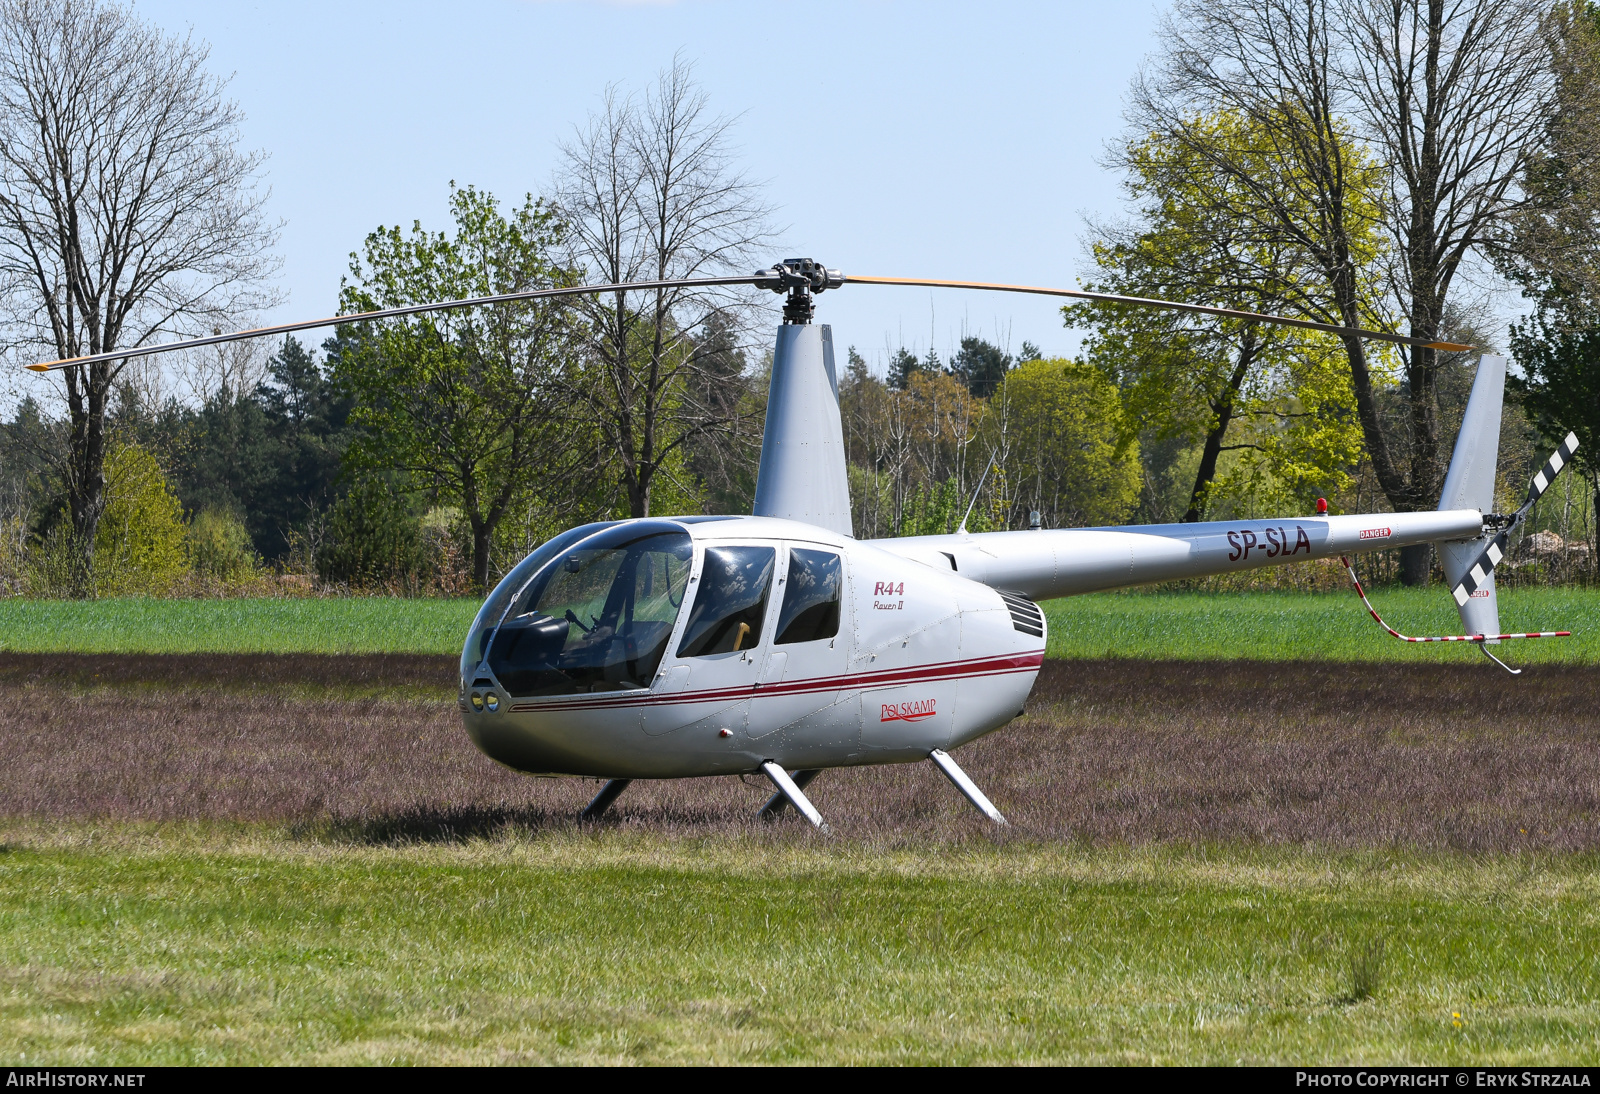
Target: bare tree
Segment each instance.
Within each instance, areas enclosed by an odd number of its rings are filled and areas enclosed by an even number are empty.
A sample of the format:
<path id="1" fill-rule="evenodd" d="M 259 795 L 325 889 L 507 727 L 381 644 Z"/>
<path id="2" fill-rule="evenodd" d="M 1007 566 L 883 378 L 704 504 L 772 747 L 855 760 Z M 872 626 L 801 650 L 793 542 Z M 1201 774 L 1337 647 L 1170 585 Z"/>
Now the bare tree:
<path id="1" fill-rule="evenodd" d="M 691 65 L 677 58 L 641 99 L 609 89 L 602 107 L 562 150 L 564 163 L 556 184 L 556 202 L 570 229 L 571 263 L 605 283 L 699 277 L 754 269 L 756 248 L 767 240 L 769 211 L 753 182 L 735 168 L 729 142 L 732 119 L 710 115 L 706 96 L 693 81 Z M 731 430 L 742 410 L 703 396 L 710 388 L 693 334 L 721 314 L 720 323 L 750 307 L 725 291 L 662 289 L 582 299 L 577 306 L 585 311 L 588 355 L 595 373 L 573 391 L 587 406 L 617 467 L 632 516 L 649 516 L 654 482 L 695 438 Z"/>
<path id="2" fill-rule="evenodd" d="M 1523 197 L 1517 185 L 1537 141 L 1552 83 L 1542 0 L 1180 0 L 1163 28 L 1164 49 L 1157 63 L 1135 83 L 1130 120 L 1136 132 L 1159 132 L 1189 143 L 1250 195 L 1232 211 L 1302 248 L 1321 284 L 1295 303 L 1315 318 L 1351 326 L 1403 317 L 1412 336 L 1441 340 L 1451 295 L 1471 266 L 1488 256 Z M 1433 507 L 1441 477 L 1436 382 L 1440 361 L 1436 350 L 1409 347 L 1402 365 L 1405 414 L 1395 423 L 1382 421 L 1375 364 L 1358 338 L 1344 339 L 1369 458 L 1382 492 L 1399 512 Z M 1353 244 L 1372 182 L 1349 152 L 1352 140 L 1380 169 L 1374 206 L 1396 260 L 1386 269 L 1361 268 Z M 1262 132 L 1269 156 L 1231 154 L 1190 123 L 1196 114 L 1221 111 L 1243 114 Z M 1407 549 L 1402 570 L 1407 583 L 1426 583 L 1429 553 L 1424 547 Z M 1275 158 L 1290 169 L 1270 169 Z"/>
<path id="3" fill-rule="evenodd" d="M 240 111 L 223 96 L 225 82 L 206 72 L 208 47 L 162 33 L 117 5 L 96 0 L 0 0 L 0 318 L 12 351 L 66 358 L 138 346 L 164 334 L 182 334 L 223 325 L 271 301 L 263 286 L 277 265 L 269 253 L 277 230 L 262 217 L 265 194 L 256 188 L 261 156 L 237 150 Z M 71 437 L 62 475 L 84 587 L 93 564 L 95 534 L 105 503 L 105 421 L 108 401 L 125 361 L 62 370 Z"/>

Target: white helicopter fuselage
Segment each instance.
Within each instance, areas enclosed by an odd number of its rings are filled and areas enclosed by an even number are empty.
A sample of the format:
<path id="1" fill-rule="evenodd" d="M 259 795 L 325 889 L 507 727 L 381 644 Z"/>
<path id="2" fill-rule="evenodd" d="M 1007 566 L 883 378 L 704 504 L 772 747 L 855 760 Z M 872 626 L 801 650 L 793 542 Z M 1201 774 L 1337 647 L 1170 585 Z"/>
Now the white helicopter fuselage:
<path id="1" fill-rule="evenodd" d="M 486 754 L 521 771 L 616 778 L 666 778 L 755 772 L 765 760 L 800 769 L 925 760 L 932 749 L 948 750 L 1000 727 L 1019 714 L 1044 658 L 1044 615 L 1032 603 L 1006 598 L 986 585 L 811 525 L 769 518 L 747 517 L 707 522 L 619 522 L 682 527 L 695 551 L 679 609 L 651 680 L 603 681 L 582 693 L 519 697 L 465 657 L 460 702 L 469 736 Z M 729 548 L 771 548 L 774 562 L 757 641 L 745 648 L 690 656 L 683 649 L 695 595 L 704 582 L 708 551 Z M 777 628 L 789 585 L 794 548 L 839 558 L 841 570 L 837 628 L 829 637 L 780 643 Z M 495 710 L 473 703 L 493 693 Z"/>

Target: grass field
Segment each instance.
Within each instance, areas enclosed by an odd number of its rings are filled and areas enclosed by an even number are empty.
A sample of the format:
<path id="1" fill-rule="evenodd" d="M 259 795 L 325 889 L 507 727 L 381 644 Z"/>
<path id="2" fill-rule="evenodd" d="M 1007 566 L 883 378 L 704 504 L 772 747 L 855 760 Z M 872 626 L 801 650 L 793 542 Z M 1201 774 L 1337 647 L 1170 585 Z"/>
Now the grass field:
<path id="1" fill-rule="evenodd" d="M 1594 1063 L 1600 1006 L 1592 959 L 1600 926 L 1600 886 L 1590 861 L 1529 856 L 1483 861 L 1383 852 L 1333 855 L 1275 850 L 1006 848 L 937 854 L 740 841 L 684 841 L 625 831 L 379 848 L 312 844 L 259 830 L 12 830 L 0 868 L 0 1053 L 9 1063 L 572 1062 L 1269 1062 Z"/>
<path id="2" fill-rule="evenodd" d="M 458 654 L 478 602 L 466 600 L 351 598 L 203 600 L 114 599 L 94 602 L 0 600 L 0 652 L 152 652 L 413 653 Z M 1420 646 L 1395 641 L 1373 623 L 1352 593 L 1134 593 L 1084 596 L 1046 603 L 1051 626 L 1049 656 L 1060 658 L 1134 657 L 1167 659 L 1356 660 L 1455 663 L 1479 657 L 1466 647 Z M 1508 630 L 1572 630 L 1574 637 L 1510 643 L 1501 650 L 1509 660 L 1600 664 L 1600 589 L 1516 589 L 1501 594 L 1502 625 Z M 1458 633 L 1461 623 L 1444 589 L 1436 587 L 1425 590 L 1386 588 L 1372 593 L 1377 608 L 1401 632 L 1419 635 Z"/>
<path id="3" fill-rule="evenodd" d="M 1352 590 L 1336 593 L 1113 593 L 1062 599 L 1045 604 L 1050 624 L 1048 655 L 1066 658 L 1124 657 L 1170 659 L 1330 660 L 1453 663 L 1482 659 L 1474 650 L 1461 645 L 1405 643 L 1390 637 L 1371 619 Z M 1504 642 L 1496 653 L 1512 662 L 1600 664 L 1600 590 L 1549 588 L 1503 590 L 1498 597 L 1503 631 L 1569 630 L 1573 637 Z M 1368 591 L 1373 605 L 1394 629 L 1413 636 L 1461 634 L 1461 620 L 1446 590 L 1437 586 L 1428 589 L 1386 588 Z"/>
<path id="4" fill-rule="evenodd" d="M 1350 595 L 1143 595 L 1084 597 L 1051 605 L 1053 653 L 1019 722 L 959 750 L 958 759 L 1013 821 L 993 829 L 927 764 L 829 771 L 808 789 L 835 832 L 824 840 L 793 816 L 769 825 L 752 819 L 770 787 L 734 778 L 634 784 L 600 826 L 574 821 L 594 782 L 526 779 L 473 751 L 453 707 L 453 648 L 475 604 L 437 601 L 112 601 L 89 605 L 0 601 L 0 642 L 37 653 L 0 652 L 0 1060 L 13 1064 L 679 1062 L 1600 1063 L 1600 669 L 1589 638 L 1569 640 L 1573 664 L 1542 664 L 1514 679 L 1463 649 L 1445 658 L 1382 636 Z M 1596 594 L 1515 592 L 1505 596 L 1578 629 L 1596 616 Z M 1380 593 L 1398 626 L 1443 594 Z M 1094 660 L 1110 648 L 1144 657 Z"/>
<path id="5" fill-rule="evenodd" d="M 479 600 L 357 597 L 326 599 L 168 599 L 120 598 L 92 601 L 0 599 L 0 651 L 112 653 L 274 652 L 289 653 L 420 653 L 459 654 Z"/>

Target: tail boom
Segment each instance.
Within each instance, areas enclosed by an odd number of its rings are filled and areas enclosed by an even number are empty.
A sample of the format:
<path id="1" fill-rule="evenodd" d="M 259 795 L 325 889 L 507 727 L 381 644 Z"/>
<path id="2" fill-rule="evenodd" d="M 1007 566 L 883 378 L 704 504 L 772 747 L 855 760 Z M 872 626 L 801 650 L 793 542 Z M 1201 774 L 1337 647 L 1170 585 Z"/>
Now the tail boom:
<path id="1" fill-rule="evenodd" d="M 1483 535 L 1483 516 L 1477 509 L 1041 531 L 1021 531 L 900 538 L 874 541 L 875 546 L 941 569 L 951 569 L 994 588 L 1039 600 L 1247 570 L 1425 543 L 1471 540 Z"/>

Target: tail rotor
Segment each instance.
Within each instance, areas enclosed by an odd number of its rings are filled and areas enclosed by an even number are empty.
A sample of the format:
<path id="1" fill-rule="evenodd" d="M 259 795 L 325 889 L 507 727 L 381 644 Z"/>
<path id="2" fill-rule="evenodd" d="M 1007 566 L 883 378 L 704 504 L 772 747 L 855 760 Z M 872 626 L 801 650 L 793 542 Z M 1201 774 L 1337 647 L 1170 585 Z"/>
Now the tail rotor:
<path id="1" fill-rule="evenodd" d="M 1570 433 L 1532 479 L 1525 500 L 1516 512 L 1510 515 L 1486 514 L 1485 523 L 1498 531 L 1468 568 L 1451 592 L 1458 606 L 1464 605 L 1479 588 L 1485 586 L 1496 567 L 1505 557 L 1509 538 L 1571 459 L 1580 444 L 1574 433 Z"/>

